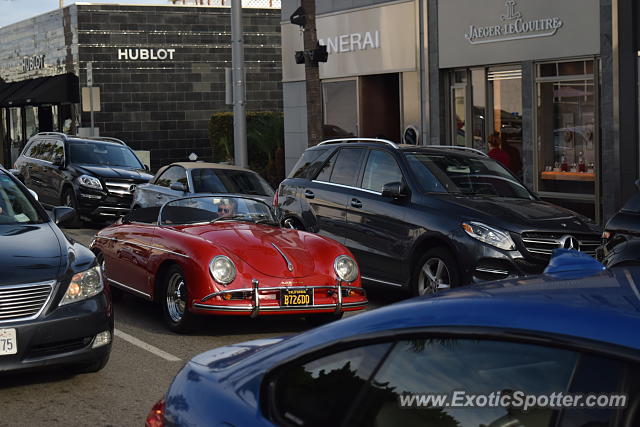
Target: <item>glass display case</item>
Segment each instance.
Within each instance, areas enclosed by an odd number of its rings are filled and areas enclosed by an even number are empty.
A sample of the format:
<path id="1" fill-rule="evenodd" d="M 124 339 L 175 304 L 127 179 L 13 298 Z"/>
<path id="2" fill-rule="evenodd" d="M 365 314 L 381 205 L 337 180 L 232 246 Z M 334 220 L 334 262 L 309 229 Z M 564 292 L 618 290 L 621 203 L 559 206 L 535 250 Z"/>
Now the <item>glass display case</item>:
<path id="1" fill-rule="evenodd" d="M 596 220 L 597 158 L 597 93 L 593 70 L 594 60 L 579 61 L 546 63 L 537 65 L 537 159 L 538 171 L 537 190 L 543 197 L 570 201 L 571 208 Z"/>

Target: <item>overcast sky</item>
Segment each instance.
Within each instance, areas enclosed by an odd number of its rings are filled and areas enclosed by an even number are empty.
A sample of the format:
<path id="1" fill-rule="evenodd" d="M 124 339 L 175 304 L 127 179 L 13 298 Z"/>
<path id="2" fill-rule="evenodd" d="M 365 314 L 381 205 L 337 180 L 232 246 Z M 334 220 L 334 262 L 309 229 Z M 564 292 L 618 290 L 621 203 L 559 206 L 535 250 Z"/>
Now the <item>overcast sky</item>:
<path id="1" fill-rule="evenodd" d="M 5 26 L 29 18 L 51 11 L 59 7 L 59 0 L 0 0 L 0 26 Z M 92 0 L 94 1 L 84 0 L 77 3 L 87 2 L 96 3 L 138 4 L 157 4 L 166 5 L 170 2 L 167 0 Z M 64 0 L 64 6 L 66 6 L 77 2 L 74 0 Z"/>

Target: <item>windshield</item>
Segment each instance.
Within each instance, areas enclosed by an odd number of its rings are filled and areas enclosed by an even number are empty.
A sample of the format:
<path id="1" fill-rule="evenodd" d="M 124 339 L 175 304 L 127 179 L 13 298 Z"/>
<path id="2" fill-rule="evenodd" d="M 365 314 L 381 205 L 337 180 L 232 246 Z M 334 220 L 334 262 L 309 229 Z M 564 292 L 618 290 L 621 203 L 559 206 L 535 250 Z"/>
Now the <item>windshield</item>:
<path id="1" fill-rule="evenodd" d="M 411 169 L 417 177 L 425 193 L 438 192 L 480 196 L 487 195 L 501 197 L 533 199 L 531 193 L 514 177 L 502 166 L 492 159 L 463 156 L 454 154 L 438 154 L 412 152 L 405 154 Z"/>
<path id="2" fill-rule="evenodd" d="M 204 168 L 191 170 L 194 192 L 199 193 L 227 193 L 246 194 L 266 196 L 272 197 L 274 193 L 273 190 L 267 182 L 256 173 L 241 170 L 223 169 Z"/>
<path id="3" fill-rule="evenodd" d="M 141 169 L 144 167 L 135 155 L 128 147 L 120 145 L 97 142 L 73 142 L 69 144 L 69 157 L 71 163 L 88 165 L 113 166 Z"/>
<path id="4" fill-rule="evenodd" d="M 0 171 L 0 225 L 12 224 L 39 223 L 45 222 L 38 213 L 38 210 L 34 207 L 26 196 L 14 181 L 8 176 L 4 172 Z"/>
<path id="5" fill-rule="evenodd" d="M 217 195 L 212 195 L 173 200 L 165 204 L 162 208 L 160 216 L 162 225 L 180 225 L 232 221 L 241 221 L 257 223 L 277 224 L 269 206 L 265 202 L 239 196 Z"/>

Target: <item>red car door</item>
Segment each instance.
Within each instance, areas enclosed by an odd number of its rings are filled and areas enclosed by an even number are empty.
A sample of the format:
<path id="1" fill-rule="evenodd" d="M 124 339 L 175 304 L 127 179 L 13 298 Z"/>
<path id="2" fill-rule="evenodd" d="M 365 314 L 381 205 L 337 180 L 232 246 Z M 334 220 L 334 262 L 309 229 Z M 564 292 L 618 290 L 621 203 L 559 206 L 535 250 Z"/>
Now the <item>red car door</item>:
<path id="1" fill-rule="evenodd" d="M 152 242 L 154 234 L 154 226 L 142 224 L 132 223 L 120 227 L 113 235 L 117 242 L 111 255 L 111 259 L 107 261 L 107 275 L 111 280 L 116 281 L 118 285 L 125 287 L 137 294 L 150 298 L 152 294 L 151 276 L 148 269 L 149 261 L 152 251 Z"/>

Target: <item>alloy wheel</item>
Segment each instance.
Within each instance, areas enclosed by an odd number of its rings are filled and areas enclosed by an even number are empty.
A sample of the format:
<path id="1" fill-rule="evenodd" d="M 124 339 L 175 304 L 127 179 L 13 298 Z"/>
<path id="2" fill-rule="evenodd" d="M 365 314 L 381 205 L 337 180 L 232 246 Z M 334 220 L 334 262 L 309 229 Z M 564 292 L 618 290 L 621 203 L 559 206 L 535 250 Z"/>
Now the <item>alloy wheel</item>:
<path id="1" fill-rule="evenodd" d="M 437 291 L 450 289 L 451 285 L 450 273 L 446 264 L 441 258 L 430 258 L 425 262 L 420 271 L 418 283 L 418 290 L 420 295 L 437 292 Z"/>

